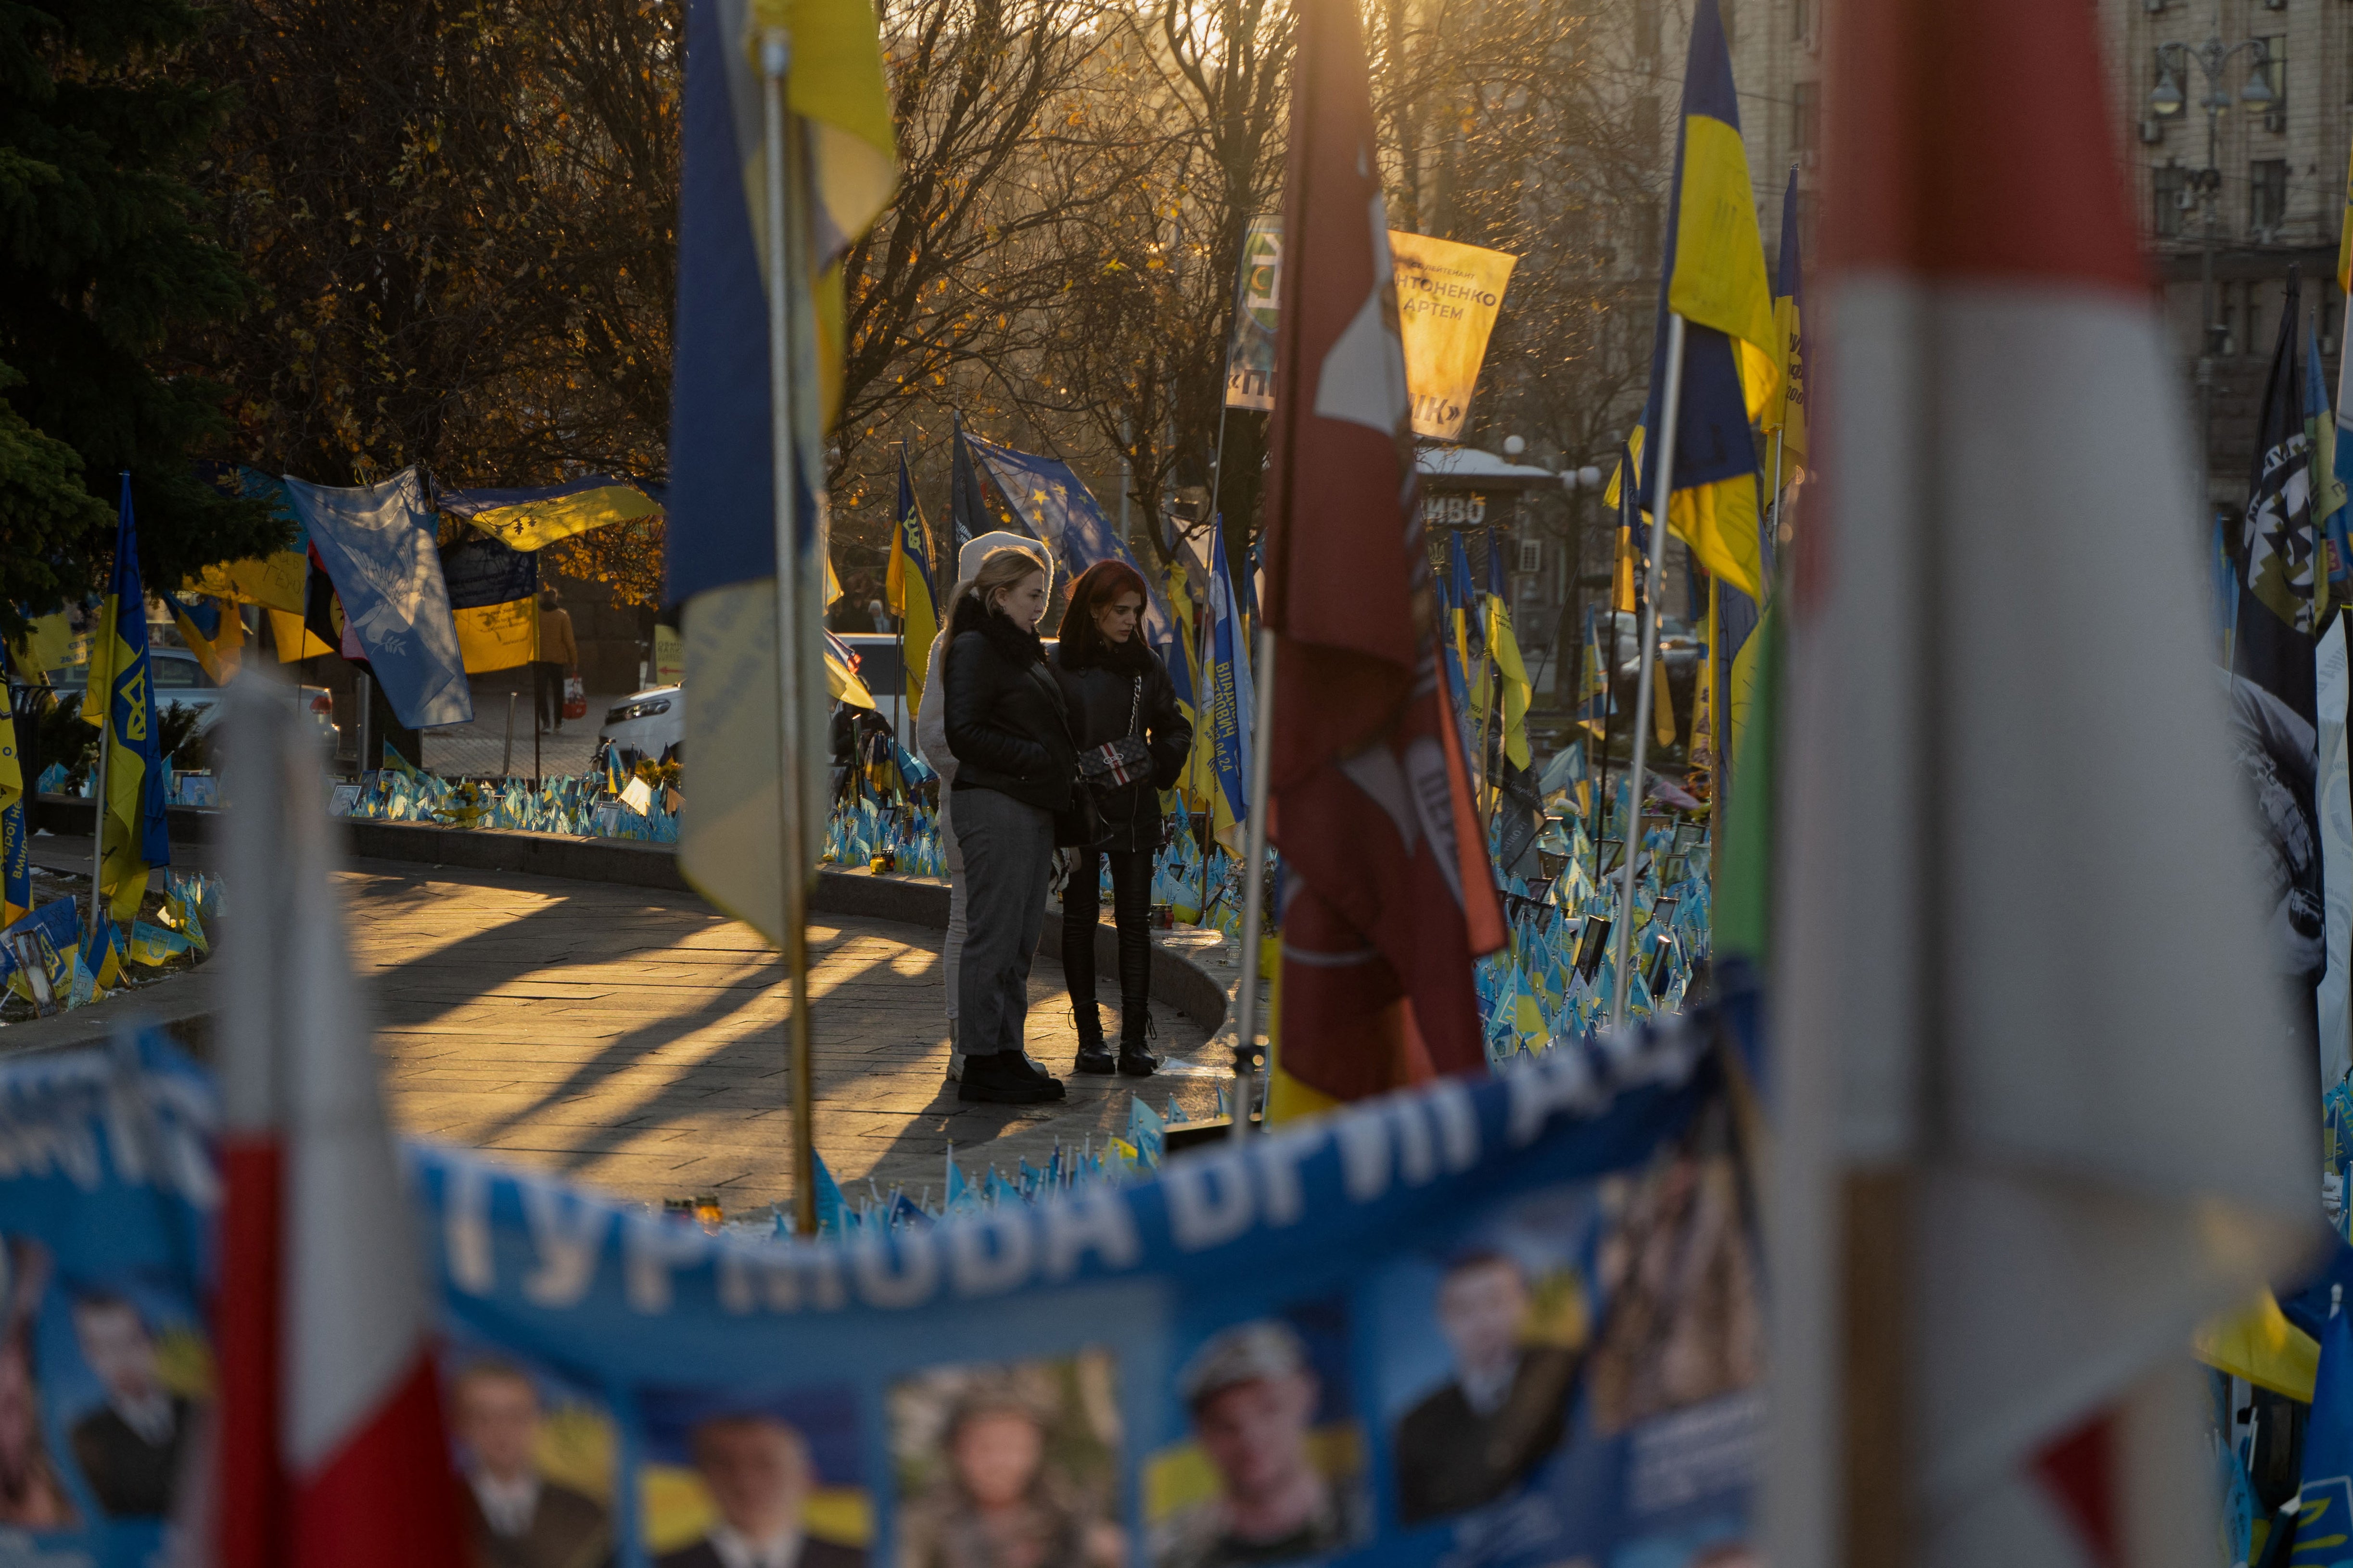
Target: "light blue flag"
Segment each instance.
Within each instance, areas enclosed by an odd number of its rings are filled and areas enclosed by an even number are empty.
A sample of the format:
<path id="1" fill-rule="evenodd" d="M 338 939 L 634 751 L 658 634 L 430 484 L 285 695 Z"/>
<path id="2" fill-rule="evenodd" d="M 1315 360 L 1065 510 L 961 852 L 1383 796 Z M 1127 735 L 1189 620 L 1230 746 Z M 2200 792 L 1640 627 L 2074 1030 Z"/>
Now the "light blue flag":
<path id="1" fill-rule="evenodd" d="M 1086 487 L 1065 462 L 991 444 L 965 431 L 963 439 L 987 468 L 1025 527 L 1056 552 L 1063 571 L 1072 578 L 1102 560 L 1117 560 L 1136 570 L 1145 585 L 1146 602 L 1143 621 L 1145 637 L 1167 668 L 1179 701 L 1190 707 L 1195 703 L 1190 673 L 1178 629 L 1153 574 L 1143 570 Z"/>
<path id="2" fill-rule="evenodd" d="M 1243 831 L 1248 821 L 1254 690 L 1250 668 L 1229 578 L 1221 526 L 1211 528 L 1208 658 L 1205 677 L 1212 751 L 1212 794 L 1216 836 L 1230 853 L 1241 854 Z"/>
<path id="3" fill-rule="evenodd" d="M 817 1193 L 816 1207 L 820 1235 L 839 1235 L 843 1230 L 846 1205 L 842 1190 L 820 1155 L 811 1151 Z M 785 1221 L 780 1208 L 778 1224 L 783 1225 Z"/>
<path id="4" fill-rule="evenodd" d="M 470 692 L 437 543 L 438 521 L 414 467 L 376 486 L 338 489 L 287 478 L 287 493 L 343 603 L 347 626 L 401 722 L 413 729 L 467 722 L 472 719 Z"/>

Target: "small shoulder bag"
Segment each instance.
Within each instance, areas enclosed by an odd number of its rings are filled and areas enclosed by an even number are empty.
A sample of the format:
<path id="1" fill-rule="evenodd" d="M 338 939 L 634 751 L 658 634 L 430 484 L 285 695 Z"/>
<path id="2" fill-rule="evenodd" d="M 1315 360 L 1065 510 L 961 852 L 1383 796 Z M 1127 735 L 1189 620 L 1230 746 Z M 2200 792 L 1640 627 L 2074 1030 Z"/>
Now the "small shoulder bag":
<path id="1" fill-rule="evenodd" d="M 1137 676 L 1134 681 L 1130 722 L 1125 735 L 1081 753 L 1079 761 L 1082 777 L 1098 788 L 1131 784 L 1148 776 L 1152 760 L 1139 731 L 1143 677 Z"/>

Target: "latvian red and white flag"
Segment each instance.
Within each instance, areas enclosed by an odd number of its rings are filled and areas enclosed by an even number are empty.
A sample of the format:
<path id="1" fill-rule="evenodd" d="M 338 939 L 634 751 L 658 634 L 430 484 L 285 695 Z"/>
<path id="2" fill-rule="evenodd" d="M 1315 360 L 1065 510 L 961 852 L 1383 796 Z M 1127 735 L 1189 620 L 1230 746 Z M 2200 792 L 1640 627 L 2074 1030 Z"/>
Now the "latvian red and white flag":
<path id="1" fill-rule="evenodd" d="M 460 1521 L 431 1352 L 429 1300 L 407 1192 L 380 1101 L 375 1051 L 354 991 L 340 906 L 328 877 L 333 860 L 315 752 L 285 693 L 251 674 L 232 686 L 223 742 L 232 762 L 227 879 L 237 893 L 219 1049 L 227 1182 L 216 1328 L 221 1393 L 210 1515 L 220 1568 L 439 1568 L 464 1561 Z"/>
<path id="2" fill-rule="evenodd" d="M 2163 333 L 2137 238 L 2091 5 L 2044 0 L 1854 0 L 1834 15 L 1822 274 L 1808 294 L 1827 416 L 1813 426 L 1822 478 L 1798 525 L 1774 952 L 1776 1348 L 1772 1562 L 2139 1565 L 2213 1559 L 2195 1407 L 2167 1406 L 2167 1380 L 2186 1377 L 2191 1327 L 2289 1262 L 2318 1229 L 2314 1062 L 2291 1050 L 2256 891 L 2249 804 L 2232 770 L 2221 673 L 2211 663 L 2180 355 Z M 1894 1540 L 1841 1540 L 1841 1520 L 1869 1519 L 1880 1499 L 1853 1496 L 1873 1451 L 1903 1457 Z M 1841 1432 L 1841 1415 L 1900 1390 L 1894 1430 Z M 1900 1354 L 1861 1351 L 1884 1325 L 1900 1334 Z M 1899 1224 L 1872 1210 L 1895 1193 Z M 1878 1268 L 1884 1291 L 1854 1295 Z"/>
<path id="3" fill-rule="evenodd" d="M 1280 1070 L 1326 1095 L 1353 1100 L 1433 1075 L 1480 1069 L 1484 1059 L 1471 964 L 1504 940 L 1501 912 L 1455 724 L 1436 665 L 1435 608 L 1420 523 L 1407 387 L 1366 69 L 1356 11 L 1347 0 L 1300 0 L 1293 78 L 1269 495 L 1265 624 L 1277 634 L 1270 828 L 1291 879 L 1284 911 Z"/>

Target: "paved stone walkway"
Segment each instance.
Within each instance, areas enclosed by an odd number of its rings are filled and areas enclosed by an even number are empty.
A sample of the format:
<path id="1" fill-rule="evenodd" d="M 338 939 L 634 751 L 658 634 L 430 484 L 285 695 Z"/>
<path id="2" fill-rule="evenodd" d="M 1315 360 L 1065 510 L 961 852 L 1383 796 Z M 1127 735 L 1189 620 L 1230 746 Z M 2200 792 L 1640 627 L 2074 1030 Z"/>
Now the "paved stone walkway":
<path id="1" fill-rule="evenodd" d="M 644 1203 L 715 1192 L 731 1215 L 789 1199 L 790 1131 L 781 963 L 754 932 L 681 896 L 609 885 L 362 862 L 345 874 L 357 963 L 370 977 L 393 1111 L 405 1131 L 509 1154 Z M 1071 1146 L 1124 1128 L 1134 1080 L 1069 1076 L 1075 1043 L 1060 967 L 1040 957 L 1031 974 L 1030 1051 L 1069 1083 L 1070 1098 L 1058 1105 L 1014 1108 L 962 1104 L 944 1077 L 947 1057 L 937 932 L 915 926 L 819 914 L 810 929 L 818 1150 L 847 1191 L 938 1188 L 951 1142 L 968 1176 L 1046 1159 L 1057 1139 Z M 1155 1016 L 1176 1071 L 1140 1082 L 1156 1110 L 1173 1095 L 1187 1116 L 1209 1113 L 1229 1052 L 1206 1046 L 1201 1029 L 1162 1003 Z"/>

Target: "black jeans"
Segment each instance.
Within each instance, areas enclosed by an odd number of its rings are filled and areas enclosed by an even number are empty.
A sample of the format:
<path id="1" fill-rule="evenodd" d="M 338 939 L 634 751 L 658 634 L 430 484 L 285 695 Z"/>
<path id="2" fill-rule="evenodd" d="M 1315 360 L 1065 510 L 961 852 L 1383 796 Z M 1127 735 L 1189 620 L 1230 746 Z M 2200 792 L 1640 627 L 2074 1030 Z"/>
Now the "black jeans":
<path id="1" fill-rule="evenodd" d="M 534 661 L 532 667 L 534 677 L 536 719 L 543 729 L 559 727 L 562 722 L 565 679 L 565 666 L 558 662 Z"/>
<path id="2" fill-rule="evenodd" d="M 1062 900 L 1062 960 L 1074 1012 L 1082 1016 L 1095 1003 L 1096 955 L 1095 937 L 1100 916 L 1100 864 L 1107 858 L 1112 872 L 1123 1010 L 1130 1037 L 1140 1040 L 1148 1012 L 1151 936 L 1149 927 L 1154 854 L 1151 850 L 1126 851 L 1081 847 L 1070 850 L 1071 868 Z"/>

